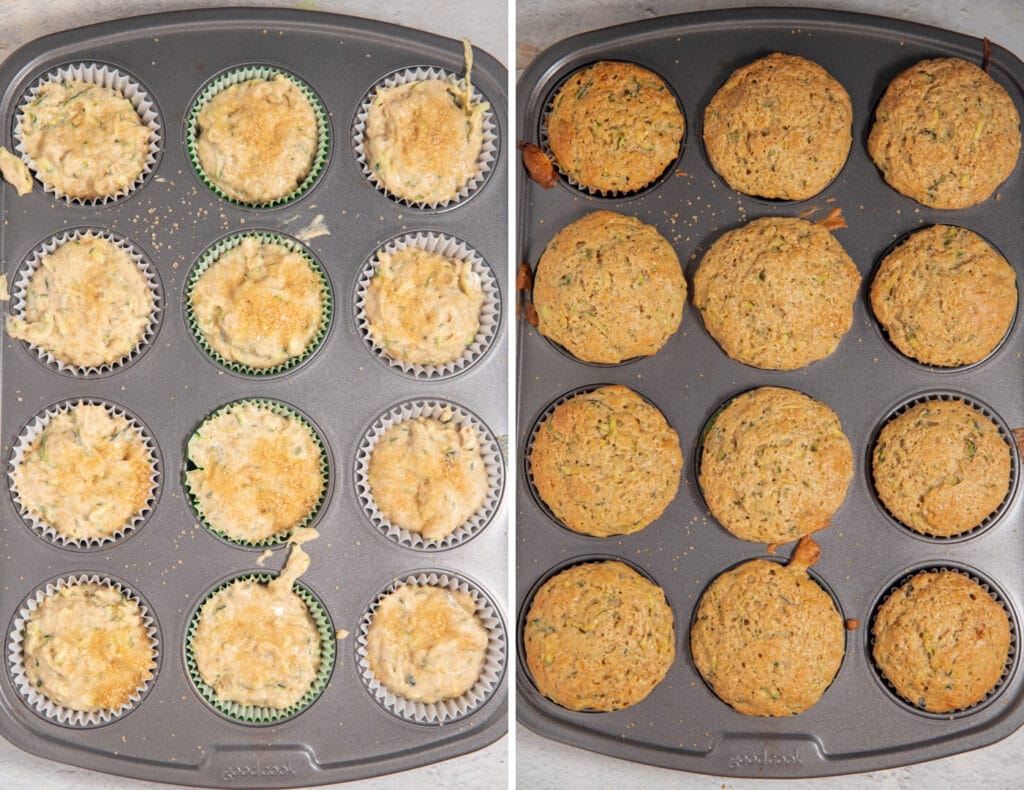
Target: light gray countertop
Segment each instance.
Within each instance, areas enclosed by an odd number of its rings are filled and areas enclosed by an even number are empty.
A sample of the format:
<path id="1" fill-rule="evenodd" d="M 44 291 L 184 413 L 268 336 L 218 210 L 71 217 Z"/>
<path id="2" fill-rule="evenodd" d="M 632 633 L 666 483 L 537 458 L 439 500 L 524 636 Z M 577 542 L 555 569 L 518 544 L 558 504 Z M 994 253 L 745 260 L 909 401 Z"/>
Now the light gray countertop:
<path id="1" fill-rule="evenodd" d="M 1024 786 L 1024 728 L 988 748 L 916 766 L 844 777 L 779 783 L 768 780 L 744 780 L 691 774 L 642 765 L 585 751 L 543 738 L 520 726 L 516 738 L 517 785 L 521 788 L 562 788 L 614 787 L 620 790 L 663 787 L 743 790 L 800 786 L 838 790 L 867 787 L 890 788 L 927 788 L 984 787 L 994 790 Z M 989 39 L 1024 58 L 1024 4 L 1018 0 L 899 1 L 875 0 L 773 0 L 759 2 L 747 0 L 647 0 L 641 4 L 631 0 L 518 0 L 516 16 L 517 70 L 520 74 L 538 52 L 572 35 L 607 26 L 669 14 L 725 8 L 764 6 L 791 7 L 812 7 L 877 14 L 940 27 Z"/>

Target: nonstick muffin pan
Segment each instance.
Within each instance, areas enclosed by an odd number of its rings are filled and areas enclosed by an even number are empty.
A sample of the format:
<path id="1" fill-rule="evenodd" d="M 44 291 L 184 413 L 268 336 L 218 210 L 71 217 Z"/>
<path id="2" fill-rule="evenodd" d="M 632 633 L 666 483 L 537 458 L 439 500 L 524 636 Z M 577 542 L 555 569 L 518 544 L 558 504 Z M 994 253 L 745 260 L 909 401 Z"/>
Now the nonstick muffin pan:
<path id="1" fill-rule="evenodd" d="M 813 221 L 840 207 L 849 227 L 834 232 L 863 276 L 852 327 L 831 357 L 789 373 L 754 369 L 729 359 L 709 335 L 690 301 L 679 330 L 656 355 L 615 366 L 588 365 L 575 360 L 522 320 L 518 333 L 517 500 L 517 640 L 521 646 L 523 619 L 537 585 L 557 571 L 585 560 L 617 557 L 660 583 L 675 614 L 676 658 L 664 681 L 638 705 L 611 713 L 570 712 L 538 694 L 521 655 L 517 665 L 518 719 L 532 730 L 565 743 L 640 762 L 711 774 L 752 777 L 804 777 L 848 773 L 904 765 L 980 747 L 1008 735 L 1024 722 L 1024 672 L 1019 666 L 1021 618 L 1024 614 L 1024 501 L 1015 446 L 1010 493 L 995 515 L 980 528 L 950 541 L 920 536 L 893 522 L 877 501 L 870 475 L 870 448 L 880 426 L 901 406 L 920 399 L 961 397 L 994 415 L 1012 446 L 1012 429 L 1024 425 L 1024 328 L 1019 316 L 999 348 L 982 363 L 947 371 L 914 363 L 893 348 L 870 312 L 867 295 L 873 272 L 888 246 L 914 229 L 936 223 L 963 225 L 981 234 L 1009 260 L 1022 284 L 1024 269 L 1024 175 L 1020 163 L 992 199 L 962 211 L 929 210 L 889 188 L 865 151 L 875 106 L 892 77 L 925 57 L 957 56 L 982 65 L 984 42 L 951 32 L 879 17 L 798 9 L 752 9 L 671 16 L 600 30 L 564 40 L 541 54 L 520 79 L 517 138 L 543 146 L 543 117 L 559 85 L 575 70 L 606 58 L 636 62 L 660 75 L 678 95 L 687 121 L 681 156 L 657 183 L 631 196 L 591 197 L 562 178 L 546 191 L 519 170 L 518 260 L 535 266 L 549 240 L 565 225 L 597 209 L 628 213 L 654 225 L 676 248 L 689 284 L 700 258 L 722 233 L 761 216 L 804 216 Z M 764 385 L 792 387 L 835 409 L 854 448 L 855 470 L 848 496 L 827 529 L 815 534 L 823 555 L 811 572 L 835 597 L 844 617 L 859 621 L 846 635 L 846 653 L 836 679 L 815 706 L 796 717 L 771 719 L 742 716 L 717 698 L 696 672 L 689 650 L 689 627 L 699 597 L 717 575 L 743 561 L 767 555 L 767 546 L 738 541 L 709 515 L 696 481 L 697 446 L 702 428 L 723 402 L 745 390 Z M 532 428 L 553 402 L 580 388 L 613 383 L 628 385 L 658 406 L 679 434 L 685 461 L 679 493 L 661 518 L 636 535 L 601 539 L 578 535 L 557 524 L 531 491 L 526 453 Z M 818 196 L 794 203 L 751 198 L 735 192 L 711 169 L 702 144 L 702 110 L 734 69 L 775 51 L 801 55 L 823 65 L 851 94 L 854 144 L 840 175 Z M 1004 677 L 989 698 L 966 710 L 943 715 L 927 714 L 898 699 L 873 666 L 869 632 L 874 608 L 908 573 L 925 568 L 953 568 L 985 583 L 1010 616 L 1014 639 Z M 1023 109 L 1024 64 L 1012 54 L 992 44 L 989 72 Z M 775 557 L 789 557 L 794 544 L 779 547 Z"/>
<path id="2" fill-rule="evenodd" d="M 148 518 L 115 542 L 78 548 L 58 545 L 26 524 L 9 491 L 0 500 L 0 617 L 4 630 L 4 669 L 0 673 L 0 733 L 20 747 L 44 757 L 121 775 L 192 785 L 301 786 L 375 776 L 464 754 L 496 740 L 506 729 L 508 638 L 505 628 L 507 520 L 502 469 L 497 469 L 488 518 L 457 544 L 434 549 L 385 536 L 365 510 L 357 480 L 357 451 L 381 414 L 424 402 L 451 402 L 490 431 L 495 467 L 502 467 L 507 431 L 507 341 L 502 310 L 494 310 L 486 346 L 475 349 L 472 363 L 428 378 L 406 375 L 373 352 L 354 316 L 355 293 L 367 259 L 394 238 L 419 233 L 451 238 L 475 252 L 494 277 L 499 305 L 507 274 L 506 71 L 485 52 L 474 51 L 473 86 L 489 101 L 497 139 L 492 168 L 472 194 L 440 210 L 402 205 L 369 183 L 353 149 L 353 129 L 363 96 L 388 73 L 423 67 L 464 74 L 462 42 L 391 25 L 342 16 L 282 10 L 233 9 L 164 14 L 117 21 L 37 39 L 10 56 L 0 70 L 2 145 L 13 151 L 15 116 L 25 92 L 42 76 L 67 63 L 104 63 L 132 77 L 151 99 L 162 131 L 155 165 L 129 196 L 91 206 L 52 198 L 40 185 L 20 199 L 6 184 L 0 191 L 0 245 L 4 272 L 12 284 L 31 252 L 54 236 L 86 227 L 127 239 L 156 271 L 161 305 L 154 336 L 142 352 L 113 368 L 76 373 L 45 364 L 25 343 L 4 336 L 0 348 L 4 478 L 17 437 L 36 414 L 70 400 L 110 403 L 138 419 L 154 439 L 161 480 Z M 307 417 L 323 438 L 332 476 L 323 506 L 312 521 L 322 537 L 307 545 L 313 564 L 300 580 L 323 605 L 334 629 L 349 632 L 336 641 L 336 659 L 324 692 L 300 713 L 276 724 L 243 723 L 222 715 L 202 699 L 188 678 L 184 642 L 189 617 L 204 595 L 230 577 L 281 570 L 288 550 L 276 545 L 263 566 L 256 563 L 264 548 L 245 548 L 220 539 L 195 518 L 183 482 L 187 439 L 209 413 L 236 399 L 276 400 Z M 160 634 L 158 673 L 145 694 L 130 710 L 100 726 L 71 726 L 47 719 L 28 704 L 13 683 L 8 636 L 24 602 L 51 581 L 74 576 L 111 578 L 144 599 Z M 303 244 L 325 271 L 333 296 L 331 322 L 320 348 L 303 362 L 273 376 L 251 376 L 217 364 L 192 340 L 183 299 L 190 272 L 205 251 L 230 235 L 250 231 L 271 233 Z M 360 621 L 383 589 L 397 580 L 424 575 L 463 580 L 488 601 L 488 620 L 495 634 L 493 686 L 484 697 L 440 725 L 403 718 L 380 704 L 360 676 L 357 638 Z M 203 86 L 230 68 L 267 65 L 293 73 L 310 86 L 326 107 L 330 143 L 322 171 L 307 192 L 279 207 L 256 210 L 218 198 L 190 165 L 186 142 L 188 112 Z M 308 233 L 322 224 L 330 235 Z"/>

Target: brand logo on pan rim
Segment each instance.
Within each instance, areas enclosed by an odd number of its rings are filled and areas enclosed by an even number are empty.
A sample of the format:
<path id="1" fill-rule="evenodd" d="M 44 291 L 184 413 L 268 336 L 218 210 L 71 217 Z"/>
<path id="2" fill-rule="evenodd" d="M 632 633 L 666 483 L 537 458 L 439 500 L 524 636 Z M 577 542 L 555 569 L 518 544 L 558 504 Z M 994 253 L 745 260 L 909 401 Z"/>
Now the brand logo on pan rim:
<path id="1" fill-rule="evenodd" d="M 275 762 L 267 763 L 258 758 L 256 762 L 243 765 L 236 765 L 224 769 L 223 778 L 224 782 L 231 782 L 238 779 L 250 779 L 258 777 L 290 777 L 295 776 L 295 771 L 291 766 L 290 761 L 282 763 Z"/>
<path id="2" fill-rule="evenodd" d="M 731 756 L 729 760 L 729 767 L 733 769 L 743 766 L 756 766 L 761 768 L 770 767 L 785 767 L 802 765 L 798 749 L 794 749 L 791 753 L 768 753 L 767 748 L 761 753 L 742 753 Z"/>

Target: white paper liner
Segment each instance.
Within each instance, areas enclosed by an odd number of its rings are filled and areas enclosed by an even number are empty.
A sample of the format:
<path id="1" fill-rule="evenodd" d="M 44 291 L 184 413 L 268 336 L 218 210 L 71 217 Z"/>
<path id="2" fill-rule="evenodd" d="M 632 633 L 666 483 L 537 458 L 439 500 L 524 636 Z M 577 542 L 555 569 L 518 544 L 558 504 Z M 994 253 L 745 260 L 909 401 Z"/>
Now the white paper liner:
<path id="1" fill-rule="evenodd" d="M 376 356 L 391 367 L 416 379 L 440 379 L 458 374 L 475 364 L 493 343 L 500 321 L 501 299 L 497 283 L 490 268 L 476 250 L 455 237 L 433 232 L 418 232 L 403 235 L 388 242 L 367 260 L 357 280 L 354 305 L 356 323 L 366 342 Z M 478 331 L 472 343 L 459 358 L 445 364 L 429 366 L 411 363 L 391 357 L 384 346 L 378 345 L 369 332 L 369 320 L 365 311 L 365 301 L 367 290 L 374 277 L 380 253 L 393 253 L 409 247 L 415 247 L 461 261 L 469 262 L 474 273 L 479 277 L 483 295 Z"/>
<path id="2" fill-rule="evenodd" d="M 91 549 L 116 543 L 137 529 L 149 518 L 155 507 L 161 482 L 161 467 L 158 449 L 152 434 L 140 420 L 114 404 L 102 400 L 84 398 L 60 402 L 36 415 L 22 430 L 11 451 L 8 475 L 11 495 L 20 516 L 27 526 L 43 538 L 60 547 L 74 549 Z M 103 407 L 111 416 L 126 419 L 147 449 L 152 472 L 150 479 L 150 491 L 146 506 L 132 517 L 130 521 L 111 534 L 101 538 L 82 539 L 65 536 L 30 512 L 15 489 L 13 482 L 13 472 L 23 460 L 31 444 L 43 431 L 52 419 L 61 414 L 70 412 L 79 405 L 94 405 Z"/>
<path id="3" fill-rule="evenodd" d="M 148 324 L 138 344 L 127 354 L 112 362 L 96 366 L 80 366 L 67 363 L 59 359 L 50 351 L 27 341 L 22 341 L 33 351 L 44 365 L 61 373 L 83 377 L 93 377 L 100 376 L 121 368 L 137 360 L 150 346 L 156 334 L 162 314 L 163 305 L 161 284 L 156 269 L 129 240 L 108 230 L 96 228 L 82 228 L 54 236 L 34 249 L 19 268 L 11 292 L 10 315 L 23 319 L 27 304 L 27 297 L 30 280 L 46 257 L 67 243 L 91 235 L 108 241 L 127 254 L 143 274 L 153 298 L 153 307 Z"/>
<path id="4" fill-rule="evenodd" d="M 452 83 L 460 90 L 465 91 L 465 79 L 450 71 L 437 67 L 419 66 L 399 70 L 387 75 L 372 86 L 364 96 L 356 115 L 352 132 L 353 149 L 364 174 L 377 189 L 398 203 L 412 207 L 434 209 L 456 204 L 470 196 L 486 181 L 497 157 L 498 145 L 497 127 L 492 109 L 486 109 L 482 116 L 483 135 L 481 149 L 477 159 L 477 172 L 464 186 L 453 199 L 433 202 L 414 201 L 391 194 L 369 165 L 364 148 L 364 135 L 368 111 L 379 90 L 418 81 L 435 80 Z M 489 101 L 474 84 L 470 101 L 477 104 Z"/>
<path id="5" fill-rule="evenodd" d="M 154 168 L 161 149 L 162 136 L 161 123 L 154 103 L 140 85 L 130 77 L 110 66 L 96 63 L 72 63 L 51 70 L 33 85 L 19 104 L 19 109 L 15 119 L 14 134 L 15 149 L 46 191 L 56 198 L 71 204 L 88 205 L 102 205 L 125 197 L 143 185 Z M 21 131 L 22 107 L 33 101 L 43 84 L 64 81 L 78 81 L 96 84 L 121 93 L 133 106 L 142 121 L 151 131 L 148 154 L 141 172 L 134 182 L 111 195 L 88 198 L 70 197 L 43 179 L 35 162 L 25 149 Z"/>
<path id="6" fill-rule="evenodd" d="M 8 635 L 8 664 L 13 684 L 26 702 L 36 713 L 54 722 L 65 726 L 83 728 L 100 726 L 127 714 L 142 700 L 158 675 L 160 663 L 160 642 L 158 626 L 144 601 L 131 589 L 119 581 L 93 573 L 83 573 L 78 576 L 69 576 L 47 583 L 28 596 L 21 606 L 11 625 Z M 59 705 L 35 690 L 29 681 L 24 664 L 24 646 L 25 630 L 29 618 L 45 599 L 63 588 L 81 584 L 94 584 L 113 588 L 136 604 L 139 608 L 143 624 L 147 630 L 153 646 L 153 661 L 150 677 L 141 684 L 130 697 L 128 703 L 116 709 L 107 709 L 91 712 L 73 710 Z"/>
<path id="7" fill-rule="evenodd" d="M 474 414 L 452 402 L 436 399 L 422 399 L 400 404 L 377 418 L 361 440 L 355 459 L 355 475 L 356 493 L 366 515 L 375 528 L 387 538 L 405 547 L 427 550 L 444 550 L 460 544 L 478 534 L 490 521 L 497 510 L 504 487 L 504 469 L 500 447 L 490 429 Z M 420 416 L 443 420 L 447 414 L 457 427 L 470 426 L 476 432 L 482 457 L 488 477 L 488 491 L 483 505 L 470 519 L 440 540 L 426 540 L 419 534 L 395 525 L 380 512 L 373 497 L 369 481 L 369 461 L 375 447 L 386 430 L 400 422 Z"/>
<path id="8" fill-rule="evenodd" d="M 985 707 L 1001 693 L 1010 677 L 1016 664 L 1019 640 L 1017 622 L 1004 594 L 991 582 L 967 568 L 943 563 L 920 567 L 903 575 L 889 585 L 872 610 L 867 632 L 868 660 L 880 682 L 895 701 L 905 708 L 921 716 L 938 719 L 958 718 L 973 714 Z M 981 700 L 971 705 L 946 712 L 933 712 L 925 710 L 903 696 L 889 680 L 874 659 L 875 638 L 873 632 L 876 619 L 881 606 L 895 593 L 920 573 L 952 572 L 964 576 L 979 585 L 1006 613 L 1010 630 L 1010 642 L 1005 665 L 998 681 Z"/>
<path id="9" fill-rule="evenodd" d="M 401 579 L 395 579 L 377 595 L 360 620 L 356 642 L 357 663 L 364 686 L 379 704 L 394 715 L 413 722 L 425 724 L 446 724 L 468 715 L 487 701 L 499 685 L 505 669 L 507 649 L 507 638 L 498 609 L 486 594 L 473 584 L 449 572 L 423 572 Z M 419 586 L 430 586 L 467 592 L 476 602 L 476 614 L 488 633 L 488 642 L 483 670 L 479 678 L 470 690 L 458 697 L 433 703 L 414 702 L 399 696 L 383 685 L 375 676 L 370 668 L 367 656 L 367 634 L 376 611 L 382 599 L 395 590 L 406 585 Z"/>

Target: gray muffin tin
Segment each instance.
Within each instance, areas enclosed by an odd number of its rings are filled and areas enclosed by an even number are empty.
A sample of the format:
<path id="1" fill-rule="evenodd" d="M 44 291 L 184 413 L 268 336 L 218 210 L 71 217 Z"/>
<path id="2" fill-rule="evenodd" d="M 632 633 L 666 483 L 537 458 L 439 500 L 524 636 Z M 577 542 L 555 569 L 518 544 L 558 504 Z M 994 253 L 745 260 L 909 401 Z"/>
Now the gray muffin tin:
<path id="1" fill-rule="evenodd" d="M 363 175 L 352 149 L 352 123 L 365 91 L 395 69 L 427 65 L 464 73 L 462 42 L 388 24 L 335 15 L 260 8 L 164 14 L 117 21 L 41 38 L 12 54 L 0 69 L 2 142 L 11 151 L 14 114 L 26 88 L 55 65 L 89 60 L 112 64 L 142 83 L 159 108 L 163 127 L 162 155 L 151 178 L 127 198 L 102 206 L 79 206 L 51 200 L 39 185 L 20 199 L 9 186 L 0 187 L 0 249 L 7 280 L 36 245 L 66 228 L 95 227 L 125 235 L 154 263 L 162 282 L 163 318 L 152 347 L 126 368 L 95 377 L 73 377 L 45 367 L 25 345 L 4 335 L 0 355 L 5 496 L 0 497 L 0 620 L 5 636 L 23 598 L 49 579 L 90 571 L 121 580 L 148 601 L 162 636 L 160 670 L 147 696 L 128 713 L 101 727 L 73 728 L 52 723 L 31 710 L 11 683 L 6 652 L 0 678 L 0 733 L 19 747 L 45 757 L 106 772 L 191 785 L 302 786 L 374 776 L 462 755 L 498 739 L 507 728 L 505 675 L 489 699 L 465 717 L 441 727 L 402 720 L 379 706 L 358 676 L 355 639 L 360 618 L 381 589 L 398 577 L 435 569 L 465 577 L 505 610 L 507 581 L 507 509 L 501 496 L 495 516 L 474 538 L 444 551 L 415 550 L 391 541 L 374 528 L 357 497 L 354 466 L 357 446 L 377 416 L 402 402 L 420 399 L 449 399 L 479 416 L 499 439 L 507 433 L 507 335 L 502 325 L 486 355 L 459 376 L 421 381 L 399 374 L 374 357 L 351 315 L 356 279 L 365 261 L 386 239 L 420 229 L 454 235 L 480 252 L 504 290 L 507 270 L 506 71 L 493 57 L 476 50 L 472 81 L 491 102 L 501 145 L 489 178 L 470 198 L 445 210 L 421 210 L 401 205 L 373 187 Z M 302 713 L 276 726 L 251 726 L 227 720 L 202 701 L 190 685 L 184 669 L 183 632 L 192 607 L 215 583 L 242 572 L 281 569 L 287 552 L 279 546 L 261 569 L 255 564 L 260 552 L 228 544 L 197 523 L 182 487 L 185 442 L 204 417 L 224 403 L 243 397 L 277 398 L 301 410 L 321 429 L 332 455 L 334 478 L 329 498 L 315 522 L 322 536 L 307 546 L 313 564 L 301 579 L 324 602 L 336 629 L 344 629 L 330 683 L 321 697 Z M 155 437 L 162 462 L 162 487 L 152 517 L 121 542 L 95 550 L 60 549 L 25 526 L 11 499 L 6 473 L 12 444 L 31 417 L 55 403 L 82 397 L 112 401 L 140 417 Z M 183 319 L 183 288 L 191 266 L 208 246 L 228 233 L 259 228 L 295 236 L 321 213 L 331 233 L 306 243 L 325 268 L 335 293 L 333 322 L 323 346 L 310 360 L 283 374 L 263 379 L 235 375 L 215 365 L 193 342 Z M 296 202 L 271 210 L 242 209 L 218 198 L 198 179 L 185 154 L 184 119 L 201 86 L 227 67 L 266 62 L 294 71 L 314 88 L 330 112 L 332 144 L 326 169 L 315 186 Z"/>
<path id="2" fill-rule="evenodd" d="M 997 521 L 965 538 L 945 541 L 923 538 L 892 522 L 876 499 L 870 479 L 870 445 L 877 428 L 897 406 L 920 395 L 954 393 L 984 403 L 1011 428 L 1024 425 L 1024 323 L 1019 316 L 1000 349 L 984 362 L 965 369 L 938 371 L 905 359 L 891 346 L 868 309 L 869 281 L 883 251 L 914 228 L 936 223 L 961 224 L 983 235 L 1007 257 L 1024 287 L 1024 174 L 1020 163 L 995 198 L 963 211 L 929 210 L 889 188 L 865 152 L 875 105 L 893 76 L 925 57 L 958 56 L 981 64 L 983 42 L 959 34 L 885 18 L 800 9 L 750 9 L 670 16 L 591 32 L 562 41 L 540 55 L 519 81 L 517 138 L 539 143 L 542 118 L 558 84 L 577 69 L 603 59 L 631 60 L 660 74 L 680 98 L 688 126 L 680 159 L 662 181 L 633 197 L 591 198 L 561 178 L 551 191 L 531 182 L 520 165 L 519 260 L 535 265 L 549 240 L 563 226 L 598 208 L 619 211 L 653 224 L 675 245 L 692 291 L 693 272 L 708 246 L 722 233 L 763 215 L 797 216 L 814 208 L 813 221 L 840 206 L 850 227 L 834 232 L 864 277 L 852 327 L 834 354 L 797 372 L 760 371 L 729 359 L 705 330 L 691 300 L 679 330 L 656 356 L 617 366 L 588 365 L 574 360 L 522 320 L 518 332 L 517 519 L 517 642 L 534 589 L 554 572 L 584 559 L 619 558 L 636 566 L 662 586 L 675 613 L 676 659 L 665 680 L 640 704 L 613 713 L 571 712 L 538 694 L 520 652 L 517 668 L 517 713 L 520 723 L 544 736 L 602 753 L 659 766 L 737 777 L 807 777 L 864 771 L 914 763 L 984 746 L 1008 735 L 1024 722 L 1024 672 L 1019 665 L 1021 618 L 1024 614 L 1024 488 L 1016 478 Z M 736 540 L 709 515 L 695 480 L 695 452 L 702 427 L 725 399 L 763 384 L 790 387 L 822 400 L 837 412 L 854 448 L 855 472 L 847 498 L 829 528 L 815 535 L 823 556 L 812 572 L 837 597 L 844 617 L 859 620 L 859 627 L 847 632 L 845 658 L 835 681 L 813 708 L 793 718 L 773 719 L 742 716 L 720 701 L 699 676 L 689 652 L 689 628 L 697 600 L 716 575 L 747 559 L 766 555 L 766 546 Z M 578 535 L 556 524 L 539 505 L 527 481 L 525 452 L 532 427 L 549 405 L 569 391 L 604 382 L 629 385 L 659 407 L 679 434 L 686 464 L 678 495 L 659 520 L 633 536 L 601 539 Z M 844 85 L 853 101 L 853 147 L 843 171 L 822 194 L 801 202 L 768 201 L 736 194 L 711 169 L 702 145 L 702 113 L 713 94 L 735 68 L 775 51 L 802 55 L 820 64 Z M 1014 624 L 1014 647 L 1007 674 L 993 697 L 964 713 L 937 717 L 898 701 L 876 672 L 870 659 L 869 628 L 875 603 L 911 570 L 938 566 L 956 567 L 994 584 Z M 1024 64 L 1011 53 L 993 44 L 990 73 L 1023 109 Z M 796 544 L 787 544 L 776 553 L 786 558 Z"/>

